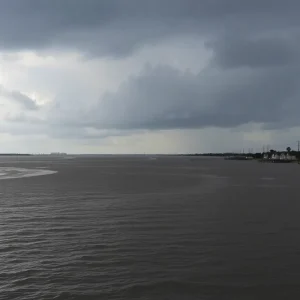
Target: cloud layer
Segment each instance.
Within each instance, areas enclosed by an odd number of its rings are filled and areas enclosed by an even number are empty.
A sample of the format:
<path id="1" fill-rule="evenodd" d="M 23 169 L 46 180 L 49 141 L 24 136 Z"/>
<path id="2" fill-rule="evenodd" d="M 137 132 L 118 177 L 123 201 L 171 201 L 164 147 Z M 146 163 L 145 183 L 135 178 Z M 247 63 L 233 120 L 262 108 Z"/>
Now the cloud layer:
<path id="1" fill-rule="evenodd" d="M 125 1 L 119 0 L 99 1 L 95 0 L 77 1 L 12 0 L 0 3 L 0 51 L 2 55 L 2 69 L 0 69 L 1 131 L 7 134 L 45 135 L 51 138 L 87 140 L 104 139 L 152 132 L 217 128 L 223 129 L 242 128 L 251 124 L 259 124 L 261 130 L 279 130 L 299 127 L 300 93 L 300 2 L 295 0 L 240 1 L 236 0 L 157 0 L 149 1 L 133 0 Z"/>
<path id="2" fill-rule="evenodd" d="M 296 29 L 299 24 L 298 12 L 300 7 L 299 1 L 293 0 L 273 0 L 244 2 L 236 0 L 185 0 L 156 0 L 150 1 L 130 0 L 125 2 L 121 0 L 109 0 L 99 1 L 95 0 L 77 1 L 68 0 L 64 1 L 56 0 L 51 1 L 41 0 L 12 0 L 1 3 L 0 18 L 0 42 L 2 49 L 11 50 L 30 49 L 34 50 L 55 47 L 63 48 L 78 47 L 84 52 L 89 52 L 99 55 L 117 56 L 128 55 L 137 48 L 147 44 L 155 43 L 169 36 L 196 34 L 206 37 L 229 34 L 235 36 L 263 34 L 267 31 L 275 32 L 284 30 Z"/>

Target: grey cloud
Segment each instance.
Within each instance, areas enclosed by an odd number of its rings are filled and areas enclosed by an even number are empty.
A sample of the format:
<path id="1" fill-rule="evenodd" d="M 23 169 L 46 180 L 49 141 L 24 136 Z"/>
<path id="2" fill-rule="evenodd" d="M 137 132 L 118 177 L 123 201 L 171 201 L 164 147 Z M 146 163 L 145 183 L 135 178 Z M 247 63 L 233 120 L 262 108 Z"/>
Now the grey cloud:
<path id="1" fill-rule="evenodd" d="M 95 140 L 99 140 L 104 139 L 110 137 L 116 137 L 130 135 L 134 133 L 140 132 L 140 130 L 135 130 L 134 132 L 131 130 L 100 130 L 91 132 L 90 127 L 78 126 L 74 127 L 67 124 L 64 126 L 59 126 L 59 123 L 54 126 L 46 126 L 43 132 L 49 136 L 53 138 L 60 139 L 75 139 L 88 140 L 88 142 Z"/>
<path id="2" fill-rule="evenodd" d="M 224 38 L 215 42 L 211 42 L 206 45 L 214 51 L 214 55 L 213 62 L 217 65 L 226 68 L 247 67 L 254 68 L 258 67 L 262 68 L 267 67 L 271 67 L 292 64 L 299 61 L 300 45 L 299 39 L 295 39 L 295 36 L 287 38 L 285 37 L 256 37 L 248 39 L 244 37 L 240 38 L 234 38 L 230 37 Z M 298 33 L 296 37 L 300 36 Z"/>
<path id="3" fill-rule="evenodd" d="M 67 0 L 62 1 L 58 0 L 49 1 L 45 0 L 12 0 L 0 2 L 0 44 L 2 48 L 7 50 L 34 49 L 44 49 L 54 47 L 65 48 L 72 47 L 93 55 L 110 55 L 117 56 L 128 55 L 134 50 L 143 45 L 155 42 L 169 36 L 184 34 L 200 34 L 207 38 L 216 33 L 231 32 L 238 34 L 254 31 L 273 30 L 298 26 L 300 21 L 299 14 L 300 2 L 295 0 L 282 1 L 278 0 L 253 1 L 223 0 L 154 0 L 150 1 L 142 0 L 106 0 L 102 1 L 94 0 L 77 1 Z"/>
<path id="4" fill-rule="evenodd" d="M 57 124 L 71 128 L 90 127 L 109 130 L 135 130 L 148 129 L 153 130 L 216 127 L 234 127 L 244 124 L 256 122 L 265 124 L 270 127 L 275 128 L 279 126 L 300 125 L 300 121 L 298 117 L 300 89 L 298 84 L 300 77 L 300 68 L 296 66 L 281 68 L 279 73 L 272 70 L 227 70 L 223 71 L 212 69 L 196 74 L 179 71 L 167 66 L 151 67 L 147 66 L 142 73 L 124 83 L 116 93 L 108 94 L 101 98 L 96 106 L 89 110 L 82 111 L 78 114 L 68 115 L 60 114 L 55 109 L 51 112 L 50 119 Z"/>
<path id="5" fill-rule="evenodd" d="M 11 91 L 6 89 L 2 86 L 0 84 L 0 96 L 2 96 L 10 99 L 19 104 L 24 108 L 28 110 L 34 110 L 38 109 L 38 106 L 34 100 L 24 94 L 20 92 L 15 90 Z"/>
<path id="6" fill-rule="evenodd" d="M 219 69 L 210 67 L 196 75 L 188 71 L 183 72 L 168 66 L 160 66 L 152 67 L 148 64 L 140 74 L 130 78 L 120 86 L 117 92 L 104 94 L 94 106 L 78 109 L 72 106 L 67 107 L 68 102 L 58 106 L 54 102 L 43 111 L 44 119 L 30 117 L 25 113 L 6 120 L 14 124 L 19 123 L 18 128 L 22 128 L 21 124 L 29 124 L 32 130 L 32 125 L 43 129 L 44 133 L 57 138 L 104 138 L 110 135 L 142 130 L 189 129 L 211 127 L 231 128 L 250 123 L 264 124 L 265 129 L 276 129 L 300 126 L 300 121 L 298 114 L 300 107 L 300 85 L 300 64 L 279 66 L 274 73 L 274 68 L 250 68 L 246 69 L 240 68 Z M 90 127 L 96 132 L 90 133 Z"/>
<path id="7" fill-rule="evenodd" d="M 30 116 L 23 112 L 19 113 L 7 113 L 5 117 L 4 116 L 4 121 L 7 122 L 19 124 L 29 123 L 33 125 L 43 125 L 45 122 L 46 121 L 42 119 L 34 116 Z"/>
<path id="8" fill-rule="evenodd" d="M 129 135 L 134 132 L 131 130 L 111 130 L 113 129 L 105 130 L 98 130 L 93 127 L 83 126 L 79 123 L 75 123 L 65 122 L 63 124 L 59 122 L 53 122 L 53 119 L 43 119 L 38 117 L 26 115 L 23 111 L 22 113 L 12 114 L 7 114 L 3 120 L 1 124 L 0 132 L 8 133 L 14 135 L 46 135 L 49 137 L 59 139 L 81 139 L 90 141 L 95 140 L 104 139 L 110 137 L 115 137 Z M 135 133 L 141 133 L 141 130 L 134 130 Z"/>
<path id="9" fill-rule="evenodd" d="M 297 115 L 300 108 L 300 41 L 300 2 L 296 0 L 267 0 L 263 1 L 217 0 L 156 0 L 150 1 L 132 0 L 82 1 L 13 0 L 0 3 L 0 49 L 9 50 L 31 49 L 38 50 L 51 48 L 68 49 L 77 49 L 88 56 L 109 55 L 119 57 L 130 54 L 141 46 L 157 43 L 167 37 L 190 35 L 205 41 L 208 48 L 212 53 L 212 60 L 205 70 L 196 75 L 190 72 L 182 72 L 169 66 L 147 67 L 138 75 L 127 80 L 116 93 L 106 93 L 92 109 L 86 108 L 79 111 L 65 101 L 65 106 L 53 106 L 47 113 L 47 119 L 43 122 L 54 129 L 48 133 L 57 136 L 72 136 L 81 137 L 88 136 L 87 128 L 91 127 L 103 130 L 151 130 L 183 128 L 222 127 L 233 127 L 249 123 L 263 123 L 267 129 L 281 128 L 300 125 L 300 120 Z M 15 100 L 30 108 L 35 109 L 34 103 L 26 96 L 18 94 L 11 94 Z M 22 122 L 31 122 L 24 118 Z"/>

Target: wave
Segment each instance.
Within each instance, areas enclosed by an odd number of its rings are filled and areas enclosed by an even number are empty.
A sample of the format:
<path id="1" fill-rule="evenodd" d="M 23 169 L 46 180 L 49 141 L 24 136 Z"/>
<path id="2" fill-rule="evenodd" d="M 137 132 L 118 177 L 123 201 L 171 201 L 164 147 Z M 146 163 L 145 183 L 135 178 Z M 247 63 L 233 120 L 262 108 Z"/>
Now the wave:
<path id="1" fill-rule="evenodd" d="M 50 170 L 44 169 L 31 169 L 25 168 L 5 167 L 0 167 L 0 180 L 11 179 L 40 176 L 49 175 L 57 173 L 57 171 Z"/>

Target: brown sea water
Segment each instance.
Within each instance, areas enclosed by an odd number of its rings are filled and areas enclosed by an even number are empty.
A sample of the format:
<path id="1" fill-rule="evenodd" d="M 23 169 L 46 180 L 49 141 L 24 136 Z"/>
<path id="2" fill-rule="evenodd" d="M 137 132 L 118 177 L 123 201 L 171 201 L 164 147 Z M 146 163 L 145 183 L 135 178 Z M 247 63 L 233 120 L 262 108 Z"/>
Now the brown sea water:
<path id="1" fill-rule="evenodd" d="M 300 294 L 300 166 L 296 164 L 265 164 L 247 161 L 229 161 L 211 158 L 126 156 L 82 157 L 71 159 L 59 159 L 38 157 L 0 158 L 0 299 L 188 299 L 298 299 Z M 47 170 L 57 171 L 48 175 Z"/>

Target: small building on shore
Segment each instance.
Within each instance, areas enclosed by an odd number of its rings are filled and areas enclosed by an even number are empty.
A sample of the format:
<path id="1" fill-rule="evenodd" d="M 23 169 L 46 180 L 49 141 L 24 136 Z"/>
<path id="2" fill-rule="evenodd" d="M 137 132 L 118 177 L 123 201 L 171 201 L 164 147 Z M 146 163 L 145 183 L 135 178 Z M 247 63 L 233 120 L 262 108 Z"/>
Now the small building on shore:
<path id="1" fill-rule="evenodd" d="M 272 154 L 271 159 L 274 160 L 279 160 L 280 159 L 280 155 L 276 153 L 277 154 Z"/>
<path id="2" fill-rule="evenodd" d="M 263 161 L 280 162 L 280 161 L 284 162 L 288 162 L 295 161 L 297 160 L 296 156 L 291 155 L 290 153 L 285 152 L 277 153 L 277 152 L 272 154 L 268 153 L 264 153 L 263 156 Z"/>

